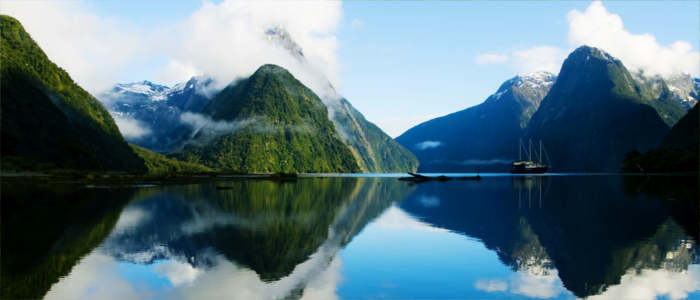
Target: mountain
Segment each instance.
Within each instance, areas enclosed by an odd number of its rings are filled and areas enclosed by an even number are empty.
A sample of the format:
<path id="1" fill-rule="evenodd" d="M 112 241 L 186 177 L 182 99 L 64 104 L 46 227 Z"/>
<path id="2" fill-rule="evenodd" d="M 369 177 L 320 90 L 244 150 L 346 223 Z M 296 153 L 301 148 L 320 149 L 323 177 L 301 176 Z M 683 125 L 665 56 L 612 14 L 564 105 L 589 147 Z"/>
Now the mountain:
<path id="1" fill-rule="evenodd" d="M 373 123 L 369 121 L 356 109 L 345 98 L 341 98 L 338 103 L 332 104 L 333 110 L 331 117 L 337 131 L 341 140 L 348 146 L 363 172 L 384 173 L 414 171 L 418 168 L 418 161 L 413 154 L 385 133 Z"/>
<path id="2" fill-rule="evenodd" d="M 658 75 L 650 76 L 644 76 L 643 73 L 637 72 L 632 75 L 637 84 L 636 89 L 645 101 L 655 109 L 659 115 L 670 128 L 672 126 L 685 115 L 688 110 L 696 100 L 690 95 L 694 92 L 685 88 L 687 87 L 681 77 L 672 81 L 667 80 Z M 673 83 L 677 86 L 673 86 L 668 83 Z M 686 75 L 689 80 L 690 76 Z"/>
<path id="3" fill-rule="evenodd" d="M 700 136 L 699 129 L 700 125 L 699 118 L 700 113 L 697 103 L 682 119 L 675 124 L 661 142 L 658 147 L 643 154 L 638 151 L 633 151 L 626 154 L 622 170 L 626 172 L 697 172 L 700 168 L 698 155 L 700 140 Z"/>
<path id="4" fill-rule="evenodd" d="M 699 131 L 700 123 L 699 119 L 700 113 L 698 105 L 695 105 L 682 119 L 675 124 L 661 142 L 660 147 L 670 149 L 697 149 L 700 141 L 700 136 Z"/>
<path id="5" fill-rule="evenodd" d="M 677 74 L 665 79 L 665 81 L 678 102 L 682 104 L 685 109 L 688 110 L 696 105 L 700 98 L 700 79 L 694 78 L 687 74 Z"/>
<path id="6" fill-rule="evenodd" d="M 172 158 L 169 158 L 162 154 L 153 152 L 147 149 L 134 145 L 130 145 L 134 151 L 144 162 L 149 173 L 154 174 L 190 173 L 212 172 L 212 169 L 199 164 L 188 162 L 182 162 Z"/>
<path id="7" fill-rule="evenodd" d="M 571 53 L 564 62 L 557 79 L 531 120 L 526 130 L 526 137 L 542 140 L 546 146 L 554 170 L 563 171 L 618 171 L 626 153 L 634 150 L 645 151 L 655 146 L 668 131 L 669 127 L 640 92 L 640 88 L 629 72 L 620 61 L 599 49 L 582 45 Z"/>
<path id="8" fill-rule="evenodd" d="M 51 61 L 24 29 L 18 21 L 11 17 L 2 15 L 0 19 L 1 25 L 0 55 L 2 63 L 0 65 L 2 109 L 2 134 L 1 138 L 2 164 L 4 170 L 51 169 L 57 168 L 125 171 L 146 171 L 143 162 L 132 150 L 122 137 L 113 119 L 105 108 L 91 95 L 73 82 L 69 74 Z"/>
<path id="9" fill-rule="evenodd" d="M 178 159 L 199 163 L 213 168 L 251 173 L 258 172 L 358 172 L 359 168 L 349 149 L 340 141 L 331 122 L 328 118 L 328 111 L 319 97 L 290 74 L 287 70 L 275 65 L 263 65 L 251 76 L 227 87 L 215 96 L 202 110 L 203 116 L 197 116 L 204 125 L 193 133 L 193 138 L 183 150 L 172 155 Z"/>
<path id="10" fill-rule="evenodd" d="M 522 136 L 528 123 L 556 79 L 555 75 L 545 72 L 539 72 L 531 74 L 513 77 L 502 84 L 495 94 L 491 95 L 481 104 L 441 117 L 424 122 L 410 129 L 395 139 L 403 146 L 413 151 L 420 160 L 420 171 L 474 171 L 475 169 L 501 171 L 505 170 L 512 159 L 517 156 L 518 139 Z"/>
<path id="11" fill-rule="evenodd" d="M 288 32 L 282 27 L 276 26 L 266 30 L 265 35 L 272 44 L 286 49 L 290 55 L 299 61 L 313 77 L 324 83 L 324 92 L 319 95 L 330 111 L 329 119 L 334 123 L 336 131 L 343 143 L 349 147 L 362 172 L 375 172 L 373 173 L 415 171 L 418 166 L 418 161 L 412 153 L 403 147 L 374 124 L 366 119 L 349 101 L 341 96 L 330 83 L 326 76 L 317 71 L 308 63 L 301 47 L 296 43 Z"/>
<path id="12" fill-rule="evenodd" d="M 181 115 L 186 112 L 198 113 L 210 101 L 213 88 L 213 79 L 201 76 L 192 78 L 186 82 L 177 84 L 172 87 L 156 84 L 146 81 L 123 84 L 117 84 L 111 89 L 97 96 L 121 125 L 135 124 L 141 131 L 131 132 L 124 130 L 125 126 L 121 126 L 127 142 L 155 151 L 165 152 L 176 150 L 180 146 L 176 143 L 191 132 L 191 126 L 181 121 Z"/>

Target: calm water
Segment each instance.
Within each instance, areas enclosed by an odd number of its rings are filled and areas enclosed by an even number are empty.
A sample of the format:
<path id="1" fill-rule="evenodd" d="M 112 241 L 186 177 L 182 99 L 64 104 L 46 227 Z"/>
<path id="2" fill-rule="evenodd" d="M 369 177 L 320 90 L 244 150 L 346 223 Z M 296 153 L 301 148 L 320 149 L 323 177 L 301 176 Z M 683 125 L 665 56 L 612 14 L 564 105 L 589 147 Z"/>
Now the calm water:
<path id="1" fill-rule="evenodd" d="M 2 298 L 86 299 L 557 299 L 585 298 L 596 299 L 700 299 L 700 252 L 698 246 L 698 179 L 694 177 L 630 177 L 601 175 L 597 176 L 549 176 L 527 177 L 489 176 L 478 182 L 466 181 L 411 183 L 384 177 L 346 177 L 304 178 L 290 182 L 255 180 L 172 186 L 110 187 L 59 185 L 2 184 Z"/>

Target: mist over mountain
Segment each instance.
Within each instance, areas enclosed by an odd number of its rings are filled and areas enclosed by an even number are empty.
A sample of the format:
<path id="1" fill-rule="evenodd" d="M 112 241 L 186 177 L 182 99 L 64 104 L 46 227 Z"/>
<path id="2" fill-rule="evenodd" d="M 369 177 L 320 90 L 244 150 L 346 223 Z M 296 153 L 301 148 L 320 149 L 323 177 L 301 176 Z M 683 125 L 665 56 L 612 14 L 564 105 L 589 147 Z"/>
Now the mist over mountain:
<path id="1" fill-rule="evenodd" d="M 332 122 L 328 118 L 328 111 L 318 96 L 300 82 L 285 69 L 275 65 L 263 65 L 252 76 L 229 86 L 215 96 L 201 111 L 213 125 L 221 124 L 220 134 L 203 143 L 188 143 L 183 150 L 172 154 L 178 159 L 196 163 L 200 163 L 213 168 L 251 173 L 288 172 L 358 172 L 359 168 L 349 149 L 339 139 Z M 194 133 L 193 139 L 195 140 L 208 133 L 203 130 Z"/>
<path id="2" fill-rule="evenodd" d="M 198 113 L 210 100 L 213 93 L 218 92 L 213 87 L 213 80 L 206 76 L 193 77 L 186 82 L 180 83 L 170 87 L 146 81 L 123 84 L 117 84 L 108 91 L 101 93 L 98 97 L 115 118 L 125 139 L 134 144 L 155 151 L 164 152 L 176 150 L 181 145 L 175 144 L 192 131 L 191 126 L 181 121 L 182 114 L 186 112 Z"/>
<path id="3" fill-rule="evenodd" d="M 267 38 L 278 46 L 286 49 L 291 56 L 298 60 L 306 73 L 311 74 L 310 78 L 316 80 L 320 90 L 314 90 L 329 109 L 329 117 L 334 124 L 336 131 L 343 142 L 348 146 L 363 172 L 401 172 L 415 170 L 418 166 L 418 161 L 414 155 L 395 141 L 377 126 L 365 119 L 361 112 L 354 108 L 351 103 L 337 92 L 326 76 L 317 70 L 307 61 L 302 48 L 294 41 L 289 33 L 282 27 L 276 26 L 264 31 Z"/>
<path id="4" fill-rule="evenodd" d="M 556 79 L 556 75 L 546 72 L 537 72 L 532 74 L 516 76 L 504 82 L 493 95 L 489 96 L 483 103 L 452 114 L 427 121 L 410 129 L 396 139 L 400 144 L 409 149 L 419 158 L 421 171 L 469 171 L 482 170 L 505 171 L 513 158 L 517 157 L 518 138 L 522 136 L 528 123 Z"/>
<path id="5" fill-rule="evenodd" d="M 146 81 L 115 85 L 112 89 L 97 96 L 113 115 L 126 139 L 133 144 L 158 152 L 167 152 L 180 150 L 186 144 L 210 142 L 212 138 L 220 135 L 220 129 L 228 130 L 238 126 L 240 122 L 246 123 L 261 121 L 249 119 L 226 123 L 216 122 L 205 115 L 197 115 L 220 90 L 216 89 L 217 84 L 210 77 L 200 76 L 171 87 L 161 85 Z M 366 120 L 362 114 L 346 99 L 339 95 L 324 74 L 317 70 L 307 61 L 302 49 L 292 38 L 290 34 L 281 26 L 275 26 L 265 30 L 264 35 L 270 42 L 272 47 L 280 47 L 295 59 L 302 70 L 304 78 L 313 83 L 314 90 L 328 110 L 328 116 L 332 122 L 339 138 L 350 150 L 362 172 L 401 172 L 417 169 L 418 162 L 412 153 L 401 146 L 374 124 Z M 187 140 L 196 136 L 196 140 Z"/>
<path id="6" fill-rule="evenodd" d="M 0 19 L 2 31 L 2 38 L 0 44 L 2 63 L 0 67 L 1 78 L 2 118 L 2 164 L 4 170 L 49 169 L 61 168 L 72 169 L 134 171 L 145 170 L 143 162 L 132 150 L 122 137 L 113 119 L 105 108 L 90 94 L 73 82 L 70 75 L 50 60 L 17 20 L 11 17 L 2 15 Z"/>

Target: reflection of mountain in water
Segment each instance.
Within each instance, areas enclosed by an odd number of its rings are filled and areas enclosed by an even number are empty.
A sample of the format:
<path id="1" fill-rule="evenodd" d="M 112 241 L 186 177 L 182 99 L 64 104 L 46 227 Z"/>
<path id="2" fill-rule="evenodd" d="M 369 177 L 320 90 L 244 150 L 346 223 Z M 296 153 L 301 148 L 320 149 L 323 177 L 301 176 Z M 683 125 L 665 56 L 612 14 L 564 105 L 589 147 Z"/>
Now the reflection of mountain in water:
<path id="1" fill-rule="evenodd" d="M 2 287 L 0 299 L 40 299 L 60 277 L 66 276 L 81 258 L 89 253 L 107 237 L 117 221 L 121 209 L 133 195 L 133 191 L 122 189 L 90 189 L 67 185 L 30 185 L 4 182 L 1 189 L 2 209 L 1 277 Z"/>
<path id="2" fill-rule="evenodd" d="M 525 271 L 534 275 L 548 275 L 554 267 L 565 287 L 580 297 L 598 294 L 611 285 L 619 284 L 622 276 L 630 269 L 640 270 L 644 268 L 683 270 L 693 261 L 698 262 L 697 245 L 690 241 L 683 224 L 698 224 L 698 219 L 687 212 L 697 212 L 697 191 L 671 201 L 657 195 L 646 193 L 631 193 L 629 185 L 625 188 L 623 177 L 605 176 L 581 176 L 577 177 L 537 177 L 526 179 L 489 178 L 480 182 L 468 182 L 428 183 L 420 186 L 415 193 L 401 203 L 403 209 L 425 221 L 482 240 L 487 248 L 494 250 L 502 261 L 516 270 Z M 425 198 L 436 199 L 439 205 L 425 205 Z M 678 212 L 686 212 L 682 217 Z"/>
<path id="3" fill-rule="evenodd" d="M 187 262 L 196 267 L 211 267 L 216 261 L 216 256 L 220 255 L 237 264 L 252 268 L 264 281 L 274 281 L 291 274 L 297 266 L 314 256 L 320 265 L 312 268 L 323 270 L 330 262 L 336 252 L 394 200 L 399 199 L 411 191 L 397 185 L 385 184 L 379 179 L 345 178 L 301 179 L 291 185 L 269 181 L 240 181 L 228 183 L 233 188 L 229 190 L 217 190 L 215 185 L 196 185 L 167 187 L 141 200 L 131 203 L 124 211 L 122 218 L 129 215 L 140 215 L 140 221 L 118 229 L 107 239 L 101 249 L 119 259 L 137 263 L 151 263 L 160 259 L 174 259 Z M 299 288 L 303 288 L 304 283 L 300 281 Z"/>

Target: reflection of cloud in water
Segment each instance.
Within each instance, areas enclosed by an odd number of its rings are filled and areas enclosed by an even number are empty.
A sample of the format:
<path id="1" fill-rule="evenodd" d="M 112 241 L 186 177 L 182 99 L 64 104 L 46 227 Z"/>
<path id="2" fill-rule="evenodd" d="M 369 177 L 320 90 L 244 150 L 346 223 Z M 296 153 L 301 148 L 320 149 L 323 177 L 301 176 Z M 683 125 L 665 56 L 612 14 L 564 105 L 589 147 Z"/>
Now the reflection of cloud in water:
<path id="1" fill-rule="evenodd" d="M 562 283 L 559 279 L 556 270 L 547 275 L 533 275 L 528 273 L 520 272 L 517 273 L 511 283 L 510 291 L 513 293 L 535 298 L 552 298 L 564 291 Z"/>
<path id="2" fill-rule="evenodd" d="M 118 220 L 114 228 L 114 232 L 120 232 L 131 229 L 135 228 L 142 223 L 146 221 L 150 218 L 150 214 L 142 209 L 137 207 L 127 207 L 120 215 Z"/>
<path id="3" fill-rule="evenodd" d="M 508 286 L 509 285 L 505 282 L 501 280 L 478 280 L 475 284 L 475 288 L 479 290 L 482 290 L 487 292 L 506 291 Z"/>
<path id="4" fill-rule="evenodd" d="M 133 283 L 122 277 L 118 270 L 118 263 L 113 257 L 103 254 L 96 251 L 86 257 L 71 271 L 70 275 L 60 279 L 58 283 L 54 284 L 45 296 L 44 299 L 50 300 L 55 299 L 72 299 L 76 300 L 85 299 L 117 300 L 130 299 L 134 300 L 139 299 L 150 299 L 154 298 L 148 289 L 137 289 Z"/>
<path id="5" fill-rule="evenodd" d="M 112 257 L 104 254 L 99 251 L 95 251 L 82 260 L 72 271 L 70 275 L 62 279 L 51 288 L 44 299 L 157 299 L 161 298 L 178 299 L 280 299 L 305 287 L 301 299 L 337 299 L 335 291 L 341 279 L 340 270 L 342 264 L 339 256 L 329 257 L 323 253 L 317 253 L 305 262 L 297 266 L 290 275 L 274 282 L 265 282 L 252 270 L 237 265 L 220 256 L 217 257 L 215 266 L 207 269 L 194 268 L 190 264 L 173 260 L 162 261 L 145 267 L 148 273 L 139 275 L 137 280 L 129 277 L 134 275 L 123 267 L 131 263 L 119 262 Z M 167 279 L 170 285 L 159 284 L 158 279 Z"/>
<path id="6" fill-rule="evenodd" d="M 559 279 L 556 270 L 546 275 L 535 275 L 525 272 L 518 272 L 512 275 L 506 280 L 493 279 L 491 280 L 478 280 L 475 284 L 476 289 L 488 292 L 504 292 L 508 290 L 511 293 L 534 298 L 552 298 L 557 296 L 564 291 L 562 283 Z"/>
<path id="7" fill-rule="evenodd" d="M 425 207 L 436 207 L 440 205 L 440 200 L 438 197 L 434 196 L 432 196 L 422 195 L 419 200 L 421 204 Z"/>
<path id="8" fill-rule="evenodd" d="M 640 300 L 653 299 L 657 299 L 657 297 L 666 296 L 671 300 L 688 298 L 688 293 L 693 292 L 700 291 L 700 265 L 690 265 L 686 271 L 679 272 L 675 272 L 663 269 L 655 270 L 643 270 L 639 272 L 632 270 L 629 271 L 622 277 L 619 285 L 609 287 L 606 291 L 599 295 L 589 297 L 588 299 L 593 300 L 620 299 L 636 299 Z"/>
<path id="9" fill-rule="evenodd" d="M 200 275 L 204 272 L 203 270 L 194 268 L 191 264 L 185 262 L 181 262 L 176 260 L 166 260 L 168 261 L 159 262 L 154 265 L 154 271 L 160 274 L 165 277 L 175 286 L 180 286 L 184 284 L 190 284 Z"/>
<path id="10" fill-rule="evenodd" d="M 426 231 L 449 232 L 449 230 L 433 226 L 429 224 L 420 221 L 394 205 L 393 205 L 382 213 L 382 215 L 375 220 L 375 225 L 381 228 L 390 229 L 404 229 Z"/>

